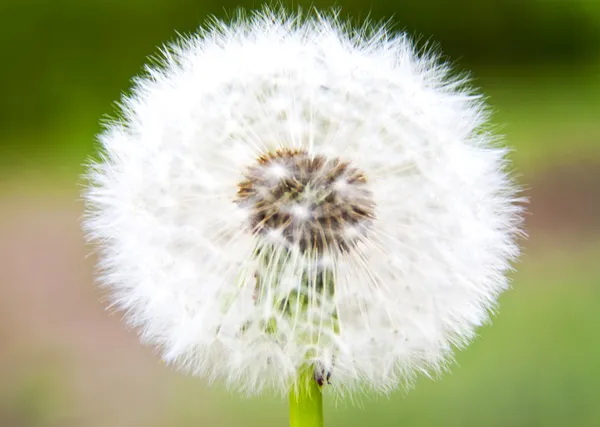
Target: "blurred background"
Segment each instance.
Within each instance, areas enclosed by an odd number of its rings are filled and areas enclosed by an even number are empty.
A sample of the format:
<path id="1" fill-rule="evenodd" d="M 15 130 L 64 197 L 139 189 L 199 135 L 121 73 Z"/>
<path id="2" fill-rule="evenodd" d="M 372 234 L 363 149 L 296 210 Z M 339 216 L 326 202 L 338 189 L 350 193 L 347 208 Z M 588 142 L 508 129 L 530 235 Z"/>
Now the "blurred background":
<path id="1" fill-rule="evenodd" d="M 100 118 L 113 112 L 113 103 L 129 86 L 130 80 L 162 43 L 194 30 L 210 14 L 229 16 L 236 6 L 259 7 L 260 1 L 154 0 L 0 0 L 0 427 L 91 426 L 226 426 L 287 426 L 286 401 L 274 398 L 245 399 L 199 380 L 174 373 L 120 323 L 119 315 L 107 312 L 100 293 L 92 284 L 93 258 L 83 242 L 79 226 L 82 209 L 80 198 L 82 164 L 94 153 Z M 369 2 L 338 0 L 342 13 L 358 21 L 368 16 L 376 20 L 391 17 L 396 29 L 409 32 L 423 43 L 435 40 L 459 70 L 471 70 L 475 83 L 483 89 L 495 111 L 494 118 L 514 150 L 511 155 L 517 175 L 531 200 L 527 217 L 528 240 L 511 291 L 502 296 L 499 316 L 466 351 L 459 353 L 451 373 L 436 381 L 422 377 L 411 393 L 398 392 L 389 398 L 357 396 L 357 406 L 327 398 L 326 419 L 328 427 L 341 426 L 547 426 L 600 426 L 600 0 L 373 0 Z M 314 1 L 318 7 L 332 6 L 330 2 Z"/>

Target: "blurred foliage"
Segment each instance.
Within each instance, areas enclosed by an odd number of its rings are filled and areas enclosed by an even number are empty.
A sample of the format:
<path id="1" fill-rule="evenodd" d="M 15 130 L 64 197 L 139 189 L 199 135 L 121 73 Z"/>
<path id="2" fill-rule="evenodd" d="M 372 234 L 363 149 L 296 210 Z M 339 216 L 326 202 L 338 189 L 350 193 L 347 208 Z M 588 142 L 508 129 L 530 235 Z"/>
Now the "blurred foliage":
<path id="1" fill-rule="evenodd" d="M 256 1 L 172 0 L 0 0 L 0 50 L 4 59 L 0 71 L 0 150 L 3 167 L 43 167 L 48 163 L 58 163 L 68 155 L 81 159 L 91 151 L 92 135 L 99 130 L 98 117 L 112 112 L 111 104 L 128 87 L 131 77 L 139 73 L 148 55 L 155 54 L 159 45 L 176 37 L 176 32 L 191 33 L 210 13 L 222 17 L 231 16 L 238 6 L 257 7 Z M 491 70 L 500 70 L 529 63 L 568 64 L 574 68 L 583 67 L 597 54 L 600 43 L 600 2 L 588 0 L 466 0 L 374 1 L 367 3 L 351 0 L 339 2 L 318 0 L 285 3 L 292 8 L 302 5 L 306 9 L 312 4 L 322 8 L 341 4 L 342 15 L 360 21 L 368 17 L 377 20 L 392 18 L 394 28 L 407 31 L 423 43 L 434 41 L 440 45 L 446 55 L 456 61 L 459 69 L 467 68 Z"/>

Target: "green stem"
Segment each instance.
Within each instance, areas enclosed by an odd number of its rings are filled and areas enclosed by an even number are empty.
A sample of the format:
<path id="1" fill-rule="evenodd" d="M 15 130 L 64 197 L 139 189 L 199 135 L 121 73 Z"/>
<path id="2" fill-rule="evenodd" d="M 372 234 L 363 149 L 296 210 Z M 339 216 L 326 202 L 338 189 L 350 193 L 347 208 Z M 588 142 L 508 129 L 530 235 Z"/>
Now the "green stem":
<path id="1" fill-rule="evenodd" d="M 299 376 L 297 383 L 291 390 L 289 395 L 290 417 L 290 427 L 324 427 L 323 415 L 322 394 L 321 388 L 314 377 L 314 369 L 311 367 L 302 371 Z"/>

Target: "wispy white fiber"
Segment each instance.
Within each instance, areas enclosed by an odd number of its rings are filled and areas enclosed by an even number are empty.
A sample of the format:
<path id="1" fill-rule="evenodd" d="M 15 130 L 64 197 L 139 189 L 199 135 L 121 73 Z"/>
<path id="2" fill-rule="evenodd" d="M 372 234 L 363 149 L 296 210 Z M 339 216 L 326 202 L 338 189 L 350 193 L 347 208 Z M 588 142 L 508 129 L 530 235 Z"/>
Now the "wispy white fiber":
<path id="1" fill-rule="evenodd" d="M 333 14 L 302 16 L 264 10 L 213 25 L 164 49 L 161 66 L 152 66 L 136 81 L 133 93 L 122 100 L 121 118 L 113 120 L 100 136 L 103 159 L 90 167 L 85 230 L 99 250 L 100 282 L 108 289 L 114 304 L 139 331 L 143 341 L 159 349 L 164 360 L 186 371 L 252 394 L 267 390 L 287 393 L 301 366 L 312 365 L 331 391 L 344 392 L 362 388 L 385 392 L 410 384 L 418 373 L 433 374 L 444 368 L 454 348 L 466 346 L 494 308 L 499 294 L 507 288 L 506 273 L 519 251 L 514 241 L 519 234 L 520 212 L 516 190 L 506 170 L 506 151 L 489 131 L 484 103 L 432 53 L 419 53 L 405 34 L 391 34 L 385 27 L 352 29 Z M 340 198 L 336 208 L 355 200 L 370 211 L 342 221 L 325 243 L 300 245 L 295 237 L 320 217 L 326 195 L 335 192 Z M 271 188 L 295 173 L 293 167 L 303 158 L 326 158 L 325 165 L 292 203 L 268 194 Z M 289 228 L 260 227 L 261 198 L 269 199 L 269 208 L 283 211 Z M 332 172 L 335 161 L 345 162 L 365 179 L 355 186 L 349 172 Z M 253 189 L 245 199 L 240 196 L 243 181 Z M 259 157 L 271 154 L 271 160 L 260 163 Z M 312 234 L 330 230 L 323 224 Z"/>

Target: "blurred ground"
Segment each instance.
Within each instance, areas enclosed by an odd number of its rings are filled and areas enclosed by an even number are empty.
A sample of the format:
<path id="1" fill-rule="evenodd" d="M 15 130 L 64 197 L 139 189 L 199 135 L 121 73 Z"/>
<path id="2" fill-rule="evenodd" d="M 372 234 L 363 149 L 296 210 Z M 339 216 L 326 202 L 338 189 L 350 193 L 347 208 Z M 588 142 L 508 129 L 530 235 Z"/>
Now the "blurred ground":
<path id="1" fill-rule="evenodd" d="M 5 195 L 0 227 L 0 282 L 7 285 L 0 288 L 0 340 L 4 349 L 0 355 L 0 426 L 154 426 L 176 423 L 182 425 L 285 425 L 283 402 L 251 400 L 247 402 L 227 395 L 220 387 L 205 390 L 203 381 L 184 378 L 162 365 L 151 350 L 140 346 L 133 332 L 125 330 L 117 315 L 105 312 L 101 292 L 91 285 L 93 261 L 83 243 L 79 223 L 82 207 L 75 192 L 40 194 L 39 189 Z M 566 425 L 595 425 L 600 419 L 596 402 L 600 354 L 597 336 L 600 315 L 595 306 L 600 296 L 600 267 L 595 263 L 600 250 L 600 215 L 591 215 L 598 210 L 600 176 L 596 167 L 592 173 L 561 168 L 549 170 L 530 191 L 531 203 L 528 225 L 531 235 L 514 289 L 505 296 L 495 326 L 482 331 L 482 339 L 458 358 L 460 365 L 438 383 L 424 380 L 408 396 L 400 393 L 391 400 L 364 398 L 364 413 L 346 406 L 328 411 L 332 426 L 358 425 L 356 417 L 379 426 L 395 426 L 414 417 L 417 425 Z M 427 409 L 432 402 L 447 409 L 450 415 Z M 506 419 L 505 424 L 490 421 L 495 416 Z M 249 413 L 253 414 L 251 422 L 244 421 Z M 240 410 L 231 413 L 230 403 Z"/>
<path id="2" fill-rule="evenodd" d="M 600 159 L 586 159 L 579 162 L 568 162 L 550 166 L 528 184 L 529 210 L 527 221 L 527 229 L 533 238 L 524 243 L 526 247 L 541 245 L 538 241 L 544 237 L 561 239 L 554 244 L 562 246 L 567 244 L 566 240 L 575 245 L 582 242 L 591 242 L 599 238 L 600 224 Z"/>
<path id="3" fill-rule="evenodd" d="M 285 402 L 278 399 L 246 399 L 226 393 L 219 385 L 210 388 L 201 380 L 183 377 L 162 364 L 152 350 L 139 345 L 134 331 L 127 331 L 117 314 L 106 311 L 101 291 L 92 285 L 93 258 L 84 243 L 78 223 L 83 209 L 79 198 L 81 165 L 93 152 L 93 135 L 99 131 L 98 118 L 111 112 L 111 104 L 158 43 L 173 36 L 173 28 L 190 32 L 207 12 L 221 13 L 232 5 L 191 1 L 139 0 L 35 1 L 0 0 L 0 30 L 0 47 L 8 59 L 1 69 L 0 137 L 0 427 L 93 426 L 286 426 Z M 397 26 L 434 37 L 461 67 L 474 69 L 475 84 L 482 87 L 494 109 L 494 119 L 510 142 L 516 173 L 530 200 L 525 226 L 530 236 L 514 277 L 514 288 L 502 296 L 500 310 L 492 327 L 484 327 L 475 343 L 457 356 L 457 364 L 439 382 L 422 378 L 411 393 L 398 392 L 389 398 L 358 397 L 358 407 L 328 399 L 327 426 L 486 426 L 600 426 L 600 339 L 600 101 L 600 3 L 586 0 L 527 1 L 517 2 L 456 0 L 455 7 L 435 0 L 401 3 L 375 2 L 371 10 L 375 19 L 395 13 Z M 343 2 L 344 10 L 363 17 L 368 10 L 358 3 Z"/>

